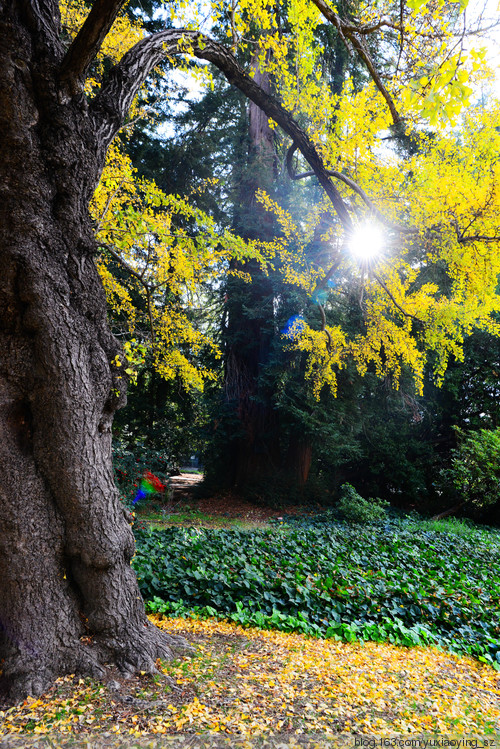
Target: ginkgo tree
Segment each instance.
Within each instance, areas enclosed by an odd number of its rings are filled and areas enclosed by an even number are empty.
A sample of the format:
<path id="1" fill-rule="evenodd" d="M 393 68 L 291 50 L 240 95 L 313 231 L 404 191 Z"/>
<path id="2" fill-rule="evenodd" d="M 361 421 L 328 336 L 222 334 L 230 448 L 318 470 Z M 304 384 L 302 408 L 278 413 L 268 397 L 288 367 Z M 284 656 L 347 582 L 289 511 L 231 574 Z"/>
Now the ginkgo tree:
<path id="1" fill-rule="evenodd" d="M 349 340 L 341 327 L 323 326 L 324 335 L 302 323 L 287 334 L 300 350 L 309 352 L 307 373 L 317 394 L 325 383 L 336 389 L 336 374 L 349 358 L 355 361 L 362 374 L 370 364 L 380 376 L 391 375 L 396 388 L 403 366 L 412 371 L 418 391 L 422 390 L 427 352 L 432 351 L 436 382 L 441 382 L 450 357 L 461 360 L 463 339 L 475 329 L 499 334 L 496 316 L 500 307 L 497 291 L 500 268 L 498 253 L 498 168 L 496 154 L 500 144 L 500 134 L 497 129 L 499 105 L 494 101 L 489 107 L 474 107 L 462 119 L 460 130 L 444 130 L 421 136 L 418 154 L 404 160 L 384 154 L 383 159 L 360 153 L 361 147 L 370 149 L 370 135 L 366 130 L 357 144 L 355 138 L 349 139 L 351 148 L 357 151 L 355 174 L 359 181 L 370 185 L 377 204 L 359 224 L 366 257 L 354 251 L 359 228 L 349 238 L 331 236 L 331 265 L 308 268 L 303 281 L 313 279 L 312 299 L 333 270 L 337 282 L 325 298 L 326 307 L 341 303 L 346 288 L 354 283 L 363 286 L 364 330 Z M 342 132 L 337 139 L 345 160 L 349 161 L 349 147 Z M 404 217 L 406 227 L 393 225 L 388 219 L 400 212 Z M 378 232 L 381 237 L 379 252 L 371 254 Z M 364 106 L 359 96 L 352 110 Z"/>
<path id="2" fill-rule="evenodd" d="M 288 246 L 289 258 L 281 267 L 285 277 L 276 298 L 282 301 L 286 289 L 302 288 L 321 314 L 324 326 L 307 325 L 297 304 L 295 330 L 287 326 L 283 347 L 300 351 L 306 356 L 306 376 L 317 399 L 326 384 L 336 393 L 339 370 L 354 362 L 362 374 L 370 368 L 380 376 L 389 376 L 396 388 L 403 370 L 411 370 L 420 391 L 429 351 L 436 351 L 435 372 L 439 382 L 450 354 L 460 358 L 463 338 L 473 327 L 492 329 L 492 317 L 497 301 L 490 285 L 487 294 L 488 304 L 469 308 L 467 324 L 463 315 L 465 299 L 456 285 L 452 300 L 432 269 L 447 263 L 433 216 L 436 208 L 429 190 L 418 194 L 409 184 L 415 171 L 430 185 L 440 185 L 440 176 L 432 167 L 437 157 L 430 144 L 439 134 L 441 147 L 455 148 L 464 172 L 455 170 L 452 183 L 458 192 L 468 171 L 462 156 L 475 147 L 471 142 L 462 143 L 460 116 L 470 102 L 473 84 L 486 74 L 481 51 L 466 55 L 460 44 L 459 6 L 432 5 L 432 9 L 403 7 L 399 16 L 390 5 L 360 8 L 359 20 L 347 20 L 325 3 L 294 2 L 287 6 L 287 14 L 272 4 L 234 3 L 229 13 L 222 2 L 217 18 L 236 49 L 260 53 L 260 69 L 269 73 L 282 101 L 306 127 L 350 211 L 352 226 L 348 233 L 334 215 L 329 236 L 322 242 L 321 258 L 308 250 L 330 200 L 315 206 L 307 218 L 307 195 L 286 221 L 297 226 L 290 232 L 281 220 L 281 241 Z M 291 472 L 286 455 L 276 450 L 278 428 L 261 426 L 260 438 L 255 437 L 258 424 L 249 423 L 249 408 L 235 399 L 231 381 L 226 394 L 230 425 L 237 419 L 249 436 L 244 445 L 247 454 L 254 445 L 254 461 L 246 456 L 239 471 L 233 454 L 222 441 L 219 455 L 228 457 L 221 475 L 224 482 L 232 475 L 236 484 L 244 484 L 245 468 L 250 465 L 250 480 L 258 479 L 258 469 Z M 322 63 L 325 51 L 316 40 L 326 19 L 352 53 L 358 54 L 369 75 L 363 86 L 347 77 L 339 92 L 338 79 L 334 89 Z M 356 336 L 329 321 L 353 286 L 360 286 L 364 320 Z M 384 234 L 385 253 L 361 268 L 350 252 L 361 231 L 372 246 L 375 233 Z M 292 181 L 314 176 L 314 170 L 296 174 L 295 145 L 285 138 L 280 143 Z M 422 156 L 411 160 L 383 144 L 403 140 Z M 268 381 L 273 376 L 255 336 L 260 378 Z M 256 386 L 243 388 L 258 404 L 261 423 L 266 393 Z M 388 38 L 379 40 L 379 59 L 375 59 L 367 40 L 383 31 Z M 249 329 L 260 315 L 256 300 L 248 307 Z M 428 210 L 425 220 L 415 218 L 423 202 Z M 484 126 L 493 135 L 494 114 Z M 446 319 L 438 320 L 438 297 Z M 485 195 L 478 184 L 476 207 Z M 335 274 L 335 290 L 329 293 L 331 274 Z M 495 253 L 495 234 L 489 240 L 491 253 Z M 463 211 L 457 223 L 470 220 Z M 279 217 L 279 205 L 270 208 Z M 286 435 L 281 441 L 286 453 Z M 493 262 L 492 277 L 498 272 Z M 489 216 L 496 215 L 493 204 Z M 424 252 L 432 244 L 432 254 Z"/>
<path id="3" fill-rule="evenodd" d="M 116 362 L 130 376 L 134 377 L 136 371 L 127 365 L 133 362 L 139 366 L 144 359 L 144 343 L 151 347 L 155 370 L 167 380 L 178 376 L 185 388 L 202 388 L 205 379 L 215 376 L 210 370 L 195 365 L 192 360 L 201 349 L 208 349 L 216 359 L 221 355 L 216 343 L 189 317 L 189 311 L 194 305 L 203 306 L 202 285 L 218 279 L 225 272 L 238 273 L 245 278 L 243 271 L 229 270 L 229 260 L 242 262 L 251 257 L 259 261 L 265 268 L 274 254 L 274 245 L 245 241 L 233 233 L 220 231 L 211 217 L 179 196 L 165 194 L 151 181 L 137 178 L 129 158 L 112 144 L 103 174 L 91 205 L 91 213 L 96 219 L 96 236 L 101 252 L 97 264 L 109 303 L 115 312 L 125 316 L 130 334 L 126 347 L 127 357 Z M 146 320 L 140 326 L 141 331 L 147 330 L 147 337 L 142 342 L 134 337 L 139 309 L 132 301 L 131 286 L 143 301 Z M 119 281 L 113 270 L 113 260 L 126 270 L 126 280 Z"/>
<path id="4" fill-rule="evenodd" d="M 164 194 L 152 180 L 140 179 L 126 151 L 126 141 L 115 139 L 108 150 L 103 171 L 90 206 L 100 253 L 97 260 L 97 267 L 106 292 L 107 301 L 114 313 L 126 319 L 127 336 L 124 342 L 124 356 L 117 355 L 114 362 L 126 378 L 136 379 L 138 370 L 144 363 L 147 352 L 151 348 L 153 365 L 160 376 L 169 379 L 178 377 L 184 388 L 202 389 L 205 379 L 213 377 L 214 372 L 193 363 L 201 350 L 209 350 L 216 359 L 221 355 L 213 340 L 196 325 L 189 313 L 195 304 L 203 305 L 199 288 L 225 273 L 230 259 L 241 261 L 248 257 L 254 257 L 264 264 L 272 248 L 265 249 L 229 233 L 219 231 L 213 219 L 178 196 Z M 91 75 L 86 80 L 85 89 L 90 92 L 98 89 L 106 66 L 114 63 L 144 35 L 141 22 L 121 15 L 103 43 Z M 81 0 L 67 0 L 61 4 L 61 22 L 68 37 L 75 38 L 88 10 Z M 130 108 L 122 134 L 127 138 L 133 131 L 134 121 L 148 116 L 139 93 Z M 118 279 L 116 263 L 126 272 Z"/>
<path id="5" fill-rule="evenodd" d="M 342 252 L 343 235 L 353 233 L 354 198 L 373 204 L 378 192 L 360 180 L 376 174 L 353 152 L 347 174 L 339 170 L 333 152 L 346 120 L 328 130 L 312 112 L 309 96 L 303 98 L 312 120 L 298 107 L 300 88 L 285 79 L 272 96 L 240 66 L 234 54 L 240 43 L 237 18 L 227 14 L 235 29 L 224 46 L 200 30 L 191 4 L 181 4 L 176 19 L 187 24 L 149 35 L 132 35 L 111 68 L 98 58 L 123 5 L 123 0 L 95 0 L 87 12 L 82 4 L 82 24 L 72 42 L 61 30 L 61 8 L 57 0 L 14 0 L 0 2 L 0 137 L 1 141 L 0 216 L 0 435 L 0 655 L 3 685 L 12 700 L 41 693 L 58 674 L 77 672 L 103 676 L 104 664 L 115 663 L 125 672 L 154 671 L 157 659 L 186 644 L 159 631 L 147 619 L 130 562 L 134 539 L 113 483 L 111 460 L 111 425 L 115 410 L 125 402 L 124 353 L 107 325 L 105 292 L 95 261 L 98 246 L 90 207 L 114 137 L 127 122 L 141 85 L 161 62 L 195 58 L 213 63 L 284 132 L 320 183 L 335 213 L 332 240 Z M 468 194 L 442 202 L 441 216 L 449 222 L 439 229 L 414 207 L 407 207 L 397 165 L 392 165 L 395 184 L 380 210 L 391 221 L 413 225 L 427 254 L 442 252 L 452 280 L 455 301 L 419 283 L 410 273 L 419 269 L 422 255 L 412 262 L 410 239 L 401 260 L 373 272 L 369 330 L 355 355 L 367 362 L 377 350 L 377 330 L 397 358 L 404 354 L 399 331 L 422 319 L 427 348 L 440 347 L 443 340 L 459 341 L 465 329 L 482 321 L 465 286 L 481 292 L 485 319 L 491 309 L 493 220 L 488 212 L 494 196 L 464 212 Z M 116 204 L 114 226 L 105 225 L 109 214 L 97 195 L 95 207 L 105 251 L 118 254 L 154 293 L 180 257 L 184 266 L 217 247 L 200 237 L 195 250 L 180 229 L 172 242 L 167 238 L 170 216 L 194 217 L 182 200 L 157 196 L 152 185 L 141 186 L 147 207 L 137 217 L 133 200 Z M 361 36 L 374 25 L 380 32 L 386 24 L 366 8 L 354 28 L 320 8 L 328 22 L 337 23 L 344 38 L 367 57 Z M 340 333 L 325 326 L 318 341 L 333 357 L 343 344 Z M 243 10 L 264 25 L 269 4 L 253 2 Z M 408 33 L 397 21 L 402 49 L 428 33 Z M 453 166 L 453 156 L 442 139 L 442 151 L 427 151 L 428 164 L 440 155 Z M 317 79 L 314 57 L 299 87 Z M 406 20 L 430 14 L 426 4 L 408 11 Z M 130 220 L 136 252 L 132 258 L 130 239 L 120 232 Z M 407 173 L 409 195 L 424 177 Z M 300 13 L 289 21 L 300 46 Z M 214 238 L 211 223 L 198 214 L 205 236 Z M 157 280 L 146 278 L 152 260 L 158 265 Z M 147 213 L 148 197 L 166 210 Z M 159 254 L 155 235 L 162 235 L 167 252 Z M 375 95 L 385 99 L 374 68 Z M 417 98 L 425 97 L 428 83 L 420 80 Z M 411 306 L 420 293 L 425 302 L 418 310 Z M 323 266 L 321 283 L 327 280 L 332 266 Z M 433 230 L 443 233 L 441 244 L 433 243 Z M 318 90 L 311 101 L 321 102 L 323 94 Z M 469 261 L 478 274 L 465 270 Z M 182 270 L 188 284 L 190 270 Z M 351 141 L 346 132 L 342 147 Z M 271 28 L 269 38 L 279 39 Z"/>
<path id="6" fill-rule="evenodd" d="M 289 33 L 279 30 L 275 7 L 266 3 L 232 3 L 226 34 L 241 53 L 249 46 L 258 52 L 260 69 L 273 75 L 281 99 L 288 110 L 307 117 L 308 127 L 325 162 L 338 165 L 332 174 L 364 199 L 371 213 L 384 222 L 398 213 L 379 193 L 398 189 L 408 202 L 411 191 L 401 188 L 401 159 L 392 159 L 392 164 L 383 164 L 377 152 L 379 133 L 392 123 L 400 126 L 404 119 L 407 131 L 424 119 L 432 125 L 454 123 L 472 94 L 471 81 L 481 68 L 482 52 L 473 52 L 467 61 L 461 48 L 455 51 L 456 24 L 461 6 L 452 10 L 439 4 L 428 11 L 423 3 L 410 4 L 397 24 L 386 15 L 392 8 L 363 9 L 357 26 L 340 18 L 326 3 L 293 2 L 288 11 Z M 92 205 L 102 246 L 109 251 L 97 263 L 110 301 L 117 311 L 127 312 L 132 330 L 137 310 L 132 305 L 129 294 L 108 269 L 110 254 L 124 266 L 145 296 L 156 370 L 166 378 L 178 373 L 185 386 L 201 387 L 204 379 L 213 373 L 195 367 L 181 351 L 183 342 L 194 352 L 207 345 L 220 355 L 206 335 L 195 329 L 180 305 L 153 304 L 152 294 L 165 286 L 188 305 L 195 294 L 196 284 L 214 274 L 220 277 L 224 261 L 256 257 L 265 265 L 262 249 L 227 234 L 221 237 L 211 219 L 196 212 L 178 198 L 163 196 L 154 184 L 136 180 L 129 160 L 115 142 L 108 153 L 107 163 Z M 425 358 L 407 322 L 416 314 L 406 313 L 406 327 L 387 323 L 385 333 L 380 326 L 383 313 L 397 304 L 386 283 L 372 270 L 373 291 L 380 296 L 366 318 L 378 320 L 376 332 L 372 329 L 348 347 L 342 331 L 337 329 L 335 354 L 331 345 L 333 331 L 326 330 L 326 338 L 305 327 L 295 339 L 299 350 L 310 351 L 307 372 L 317 396 L 323 384 L 336 390 L 336 372 L 350 354 L 357 362 L 362 373 L 371 362 L 379 375 L 393 373 L 396 387 L 402 364 L 410 367 L 421 390 Z M 371 83 L 355 93 L 347 80 L 340 95 L 332 95 L 319 69 L 322 48 L 314 43 L 314 31 L 325 18 L 340 31 L 346 44 L 351 43 L 372 76 Z M 399 46 L 398 73 L 392 76 L 390 93 L 376 70 L 362 37 L 384 28 L 412 38 L 412 44 Z M 140 31 L 122 18 L 99 55 L 114 61 L 125 52 Z M 425 336 L 428 348 L 439 349 L 438 376 L 442 377 L 450 352 L 459 357 L 463 335 L 456 329 L 441 341 Z M 278 237 L 274 247 L 268 242 L 267 257 L 279 254 L 285 285 L 293 275 L 297 286 L 305 285 L 294 269 L 298 257 L 284 259 L 284 241 Z M 175 241 L 171 229 L 173 204 L 178 215 L 188 216 L 197 228 L 197 241 L 180 231 Z M 65 26 L 74 33 L 82 16 L 82 3 L 65 5 Z M 434 159 L 424 165 L 407 163 L 402 173 L 424 173 L 430 182 Z M 322 275 L 317 267 L 307 281 L 312 298 Z M 379 208 L 364 195 L 358 184 L 369 184 Z M 480 305 L 480 317 L 490 327 L 492 309 Z M 224 5 L 213 6 L 213 22 L 221 21 L 225 13 Z M 419 234 L 418 226 L 409 229 L 395 227 L 400 242 L 405 234 Z M 405 275 L 403 262 L 397 266 L 390 262 L 393 279 Z M 409 307 L 425 305 L 422 289 Z M 414 287 L 417 274 L 412 270 L 405 288 Z M 294 144 L 286 157 L 292 179 L 291 163 Z M 200 77 L 210 85 L 212 76 L 206 70 Z M 432 214 L 434 209 L 430 196 L 424 203 Z M 461 175 L 454 174 L 453 185 L 461 186 Z M 430 284 L 424 290 L 435 296 L 437 288 Z M 400 97 L 403 115 L 393 104 Z M 97 80 L 89 79 L 86 87 L 97 87 Z M 188 19 L 190 27 L 196 25 L 196 17 Z M 103 74 L 101 61 L 95 78 Z M 434 252 L 439 251 L 439 242 L 434 242 Z M 379 107 L 381 95 L 387 106 Z M 209 223 L 208 235 L 201 227 Z M 421 137 L 413 131 L 414 143 Z M 404 220 L 411 219 L 407 207 Z M 134 270 L 135 260 L 143 267 Z M 330 126 L 335 111 L 335 128 Z M 136 101 L 131 108 L 137 113 Z"/>

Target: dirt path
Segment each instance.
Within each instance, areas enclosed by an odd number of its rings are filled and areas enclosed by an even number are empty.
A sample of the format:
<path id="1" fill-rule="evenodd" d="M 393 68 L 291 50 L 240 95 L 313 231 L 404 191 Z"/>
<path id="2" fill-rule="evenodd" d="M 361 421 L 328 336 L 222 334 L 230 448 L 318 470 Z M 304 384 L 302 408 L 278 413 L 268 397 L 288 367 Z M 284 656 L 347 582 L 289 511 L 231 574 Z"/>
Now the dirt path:
<path id="1" fill-rule="evenodd" d="M 175 503 L 187 497 L 191 497 L 195 488 L 200 484 L 203 479 L 203 475 L 198 473 L 181 473 L 178 475 L 170 477 L 170 485 L 173 492 L 173 499 Z"/>

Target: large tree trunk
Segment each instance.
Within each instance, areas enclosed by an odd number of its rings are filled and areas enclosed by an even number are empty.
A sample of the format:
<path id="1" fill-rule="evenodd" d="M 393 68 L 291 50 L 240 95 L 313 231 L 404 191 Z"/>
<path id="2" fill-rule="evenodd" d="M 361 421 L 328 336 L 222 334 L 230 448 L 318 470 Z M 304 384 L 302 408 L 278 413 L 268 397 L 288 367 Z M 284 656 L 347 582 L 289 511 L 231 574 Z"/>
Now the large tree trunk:
<path id="1" fill-rule="evenodd" d="M 230 408 L 236 417 L 239 426 L 229 445 L 221 445 L 226 456 L 231 485 L 240 488 L 265 482 L 279 470 L 280 458 L 278 417 L 272 402 L 272 393 L 268 383 L 263 382 L 262 371 L 269 363 L 274 332 L 273 319 L 273 293 L 271 281 L 261 273 L 256 263 L 249 262 L 244 269 L 252 275 L 252 283 L 248 284 L 238 278 L 231 279 L 228 285 L 228 324 L 227 337 L 230 342 L 226 357 L 225 369 L 224 394 Z"/>
<path id="2" fill-rule="evenodd" d="M 104 662 L 115 662 L 123 669 L 153 670 L 157 657 L 170 655 L 169 640 L 148 623 L 134 574 L 129 563 L 134 550 L 133 536 L 114 486 L 111 461 L 111 424 L 114 411 L 124 402 L 124 384 L 112 362 L 121 350 L 107 327 L 104 295 L 93 258 L 95 248 L 88 206 L 103 163 L 84 96 L 63 104 L 58 101 L 55 71 L 63 52 L 45 30 L 57 12 L 56 4 L 40 3 L 39 14 L 27 10 L 28 4 L 0 0 L 0 567 L 0 661 L 3 665 L 3 685 L 13 698 L 40 694 L 58 674 L 73 672 L 101 674 Z"/>
<path id="3" fill-rule="evenodd" d="M 234 408 L 240 427 L 227 452 L 230 480 L 232 485 L 242 488 L 251 483 L 264 483 L 279 470 L 280 456 L 278 416 L 272 402 L 272 392 L 267 384 L 262 381 L 262 370 L 269 365 L 274 334 L 274 298 L 272 281 L 262 271 L 256 262 L 250 261 L 243 268 L 252 278 L 250 285 L 238 278 L 231 279 L 228 285 L 228 324 L 227 335 L 228 347 L 225 366 L 225 396 L 228 403 Z M 272 192 L 276 175 L 276 155 L 273 132 L 266 114 L 254 103 L 250 101 L 248 116 L 248 161 L 240 177 L 239 204 L 235 219 L 235 229 L 240 235 L 250 239 L 271 240 L 274 236 L 276 229 L 273 217 L 256 199 L 256 190 L 263 189 Z M 252 64 L 254 81 L 266 92 L 270 91 L 269 76 L 259 69 L 259 55 L 255 54 Z"/>
<path id="4" fill-rule="evenodd" d="M 284 464 L 284 469 L 286 474 L 294 479 L 297 486 L 300 488 L 304 487 L 308 479 L 312 463 L 312 442 L 310 437 L 304 434 L 300 436 L 296 434 L 290 434 L 288 448 Z"/>

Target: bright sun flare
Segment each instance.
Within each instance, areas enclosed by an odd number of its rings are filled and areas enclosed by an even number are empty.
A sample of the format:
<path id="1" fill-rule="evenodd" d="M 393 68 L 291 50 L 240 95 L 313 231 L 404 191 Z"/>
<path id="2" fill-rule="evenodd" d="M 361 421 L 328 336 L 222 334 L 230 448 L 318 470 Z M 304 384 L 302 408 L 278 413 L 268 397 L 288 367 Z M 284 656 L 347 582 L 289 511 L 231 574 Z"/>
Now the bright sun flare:
<path id="1" fill-rule="evenodd" d="M 384 233 L 381 228 L 373 224 L 363 224 L 355 229 L 349 240 L 349 248 L 352 254 L 357 257 L 359 261 L 368 261 L 372 259 L 382 251 L 385 241 Z"/>

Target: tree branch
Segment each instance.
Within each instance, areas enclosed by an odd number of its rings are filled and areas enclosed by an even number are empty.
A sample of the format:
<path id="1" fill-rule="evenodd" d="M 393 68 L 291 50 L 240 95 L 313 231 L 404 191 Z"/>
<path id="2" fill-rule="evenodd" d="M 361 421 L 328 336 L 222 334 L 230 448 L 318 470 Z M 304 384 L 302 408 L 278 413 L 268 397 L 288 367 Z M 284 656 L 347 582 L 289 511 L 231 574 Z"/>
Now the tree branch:
<path id="1" fill-rule="evenodd" d="M 419 318 L 411 313 L 407 312 L 396 300 L 391 292 L 387 286 L 377 274 L 373 272 L 373 275 L 375 279 L 390 298 L 392 302 L 395 306 L 404 316 L 413 320 L 421 325 L 424 325 L 424 322 Z"/>
<path id="2" fill-rule="evenodd" d="M 500 234 L 491 236 L 489 235 L 482 235 L 478 234 L 478 235 L 467 236 L 463 235 L 459 236 L 457 240 L 460 244 L 464 244 L 470 242 L 475 242 L 479 241 L 486 242 L 500 242 Z"/>
<path id="3" fill-rule="evenodd" d="M 315 147 L 303 129 L 298 125 L 290 114 L 274 97 L 267 93 L 249 76 L 239 66 L 235 58 L 228 49 L 198 32 L 183 30 L 171 29 L 153 35 L 141 41 L 125 54 L 120 63 L 112 69 L 92 103 L 92 107 L 99 150 L 102 159 L 110 142 L 122 124 L 134 97 L 151 70 L 165 58 L 189 52 L 216 65 L 226 77 L 230 84 L 234 85 L 255 103 L 291 137 L 327 194 L 338 216 L 346 231 L 352 231 L 352 223 L 348 209 L 340 193 L 333 183 Z"/>
<path id="4" fill-rule="evenodd" d="M 121 257 L 110 245 L 100 243 L 100 247 L 104 249 L 111 254 L 114 259 L 119 263 L 134 277 L 138 280 L 145 290 L 147 303 L 147 307 L 153 350 L 155 347 L 155 336 L 152 311 L 151 293 L 167 283 L 169 282 L 167 281 L 163 283 L 151 286 L 144 280 L 143 275 L 134 270 L 134 268 Z"/>
<path id="5" fill-rule="evenodd" d="M 401 124 L 402 120 L 390 95 L 384 85 L 380 76 L 376 70 L 370 55 L 364 41 L 363 37 L 384 26 L 400 30 L 398 26 L 389 22 L 391 21 L 383 17 L 378 23 L 357 26 L 340 18 L 324 0 L 312 0 L 325 18 L 334 24 L 339 31 L 341 37 L 348 47 L 346 39 L 350 42 L 366 66 L 376 86 L 386 101 L 395 125 Z"/>
<path id="6" fill-rule="evenodd" d="M 384 85 L 380 76 L 376 70 L 370 55 L 363 39 L 359 39 L 355 33 L 350 33 L 346 32 L 346 35 L 350 40 L 353 46 L 365 64 L 376 86 L 384 98 L 388 107 L 395 125 L 401 125 L 402 119 L 397 110 L 392 98 Z"/>
<path id="7" fill-rule="evenodd" d="M 445 511 L 431 517 L 431 521 L 435 521 L 440 520 L 453 515 L 466 504 L 465 501 L 457 504 L 450 508 Z"/>
<path id="8" fill-rule="evenodd" d="M 327 173 L 345 184 L 358 194 L 367 206 L 377 217 L 384 225 L 401 233 L 410 234 L 417 234 L 419 230 L 390 222 L 378 208 L 373 203 L 362 188 L 354 181 L 342 173 L 335 170 L 327 170 Z M 314 176 L 314 172 L 310 171 L 299 174 L 296 174 L 293 167 L 292 159 L 297 147 L 295 143 L 289 147 L 286 157 L 286 166 L 289 177 L 293 180 L 297 180 Z"/>
<path id="9" fill-rule="evenodd" d="M 80 30 L 70 46 L 62 62 L 60 70 L 60 82 L 67 95 L 72 96 L 83 90 L 85 74 L 90 64 L 97 54 L 114 21 L 126 0 L 95 0 L 91 10 Z"/>
<path id="10" fill-rule="evenodd" d="M 327 341 L 326 346 L 327 350 L 331 355 L 332 347 L 332 340 L 331 335 L 326 326 L 327 321 L 326 320 L 326 316 L 324 308 L 322 304 L 318 303 L 319 310 L 321 315 L 322 325 L 321 329 L 325 334 Z"/>

